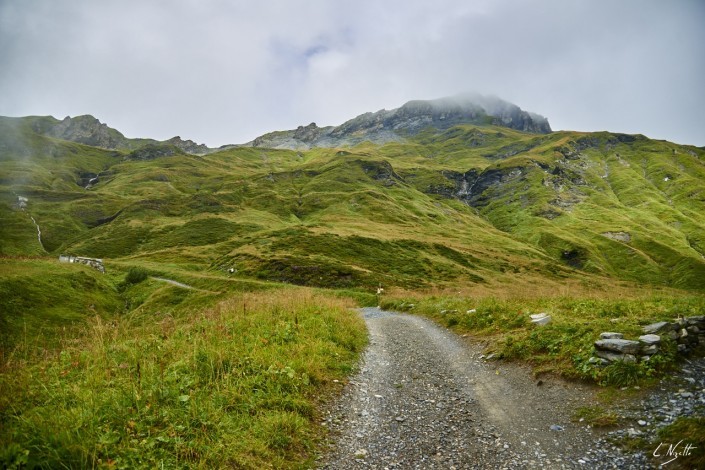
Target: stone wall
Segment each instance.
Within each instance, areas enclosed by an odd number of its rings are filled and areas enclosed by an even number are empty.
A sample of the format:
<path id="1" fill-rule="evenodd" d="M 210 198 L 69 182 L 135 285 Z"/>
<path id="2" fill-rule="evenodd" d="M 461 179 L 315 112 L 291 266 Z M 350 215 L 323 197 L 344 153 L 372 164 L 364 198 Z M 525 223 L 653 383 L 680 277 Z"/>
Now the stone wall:
<path id="1" fill-rule="evenodd" d="M 628 340 L 624 338 L 622 333 L 612 332 L 601 333 L 600 338 L 594 343 L 595 352 L 589 362 L 603 367 L 615 361 L 621 361 L 634 363 L 648 361 L 660 351 L 662 340 L 667 338 L 676 342 L 678 354 L 688 354 L 700 345 L 705 345 L 705 315 L 682 318 L 669 322 L 664 321 L 648 325 L 643 327 L 644 334 L 636 340 Z"/>

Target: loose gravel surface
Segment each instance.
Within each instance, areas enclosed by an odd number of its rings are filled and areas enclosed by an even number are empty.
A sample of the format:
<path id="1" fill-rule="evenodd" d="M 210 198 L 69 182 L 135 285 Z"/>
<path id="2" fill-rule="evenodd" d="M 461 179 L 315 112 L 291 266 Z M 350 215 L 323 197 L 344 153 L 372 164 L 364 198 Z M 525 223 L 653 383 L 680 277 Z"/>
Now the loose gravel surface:
<path id="1" fill-rule="evenodd" d="M 613 444 L 606 433 L 571 419 L 576 408 L 595 404 L 595 388 L 554 379 L 535 380 L 526 367 L 485 359 L 480 345 L 466 340 L 420 317 L 383 311 L 376 308 L 362 309 L 370 334 L 370 344 L 364 356 L 360 372 L 345 386 L 342 398 L 329 407 L 324 425 L 330 428 L 330 451 L 319 463 L 321 467 L 333 469 L 470 468 L 648 468 L 654 464 L 642 453 L 626 454 Z"/>

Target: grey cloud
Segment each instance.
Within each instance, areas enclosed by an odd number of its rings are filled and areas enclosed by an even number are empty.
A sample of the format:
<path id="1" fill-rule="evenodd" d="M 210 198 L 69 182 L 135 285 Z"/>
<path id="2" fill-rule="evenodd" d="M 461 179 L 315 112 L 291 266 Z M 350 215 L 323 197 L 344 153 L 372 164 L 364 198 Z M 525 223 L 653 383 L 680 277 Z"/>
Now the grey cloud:
<path id="1" fill-rule="evenodd" d="M 92 1 L 0 0 L 0 115 L 51 114 L 58 116 L 90 113 L 130 136 L 146 136 L 163 139 L 177 135 L 214 145 L 247 141 L 262 133 L 315 121 L 321 125 L 338 123 L 363 112 L 396 107 L 411 99 L 430 99 L 471 91 L 496 95 L 549 118 L 553 129 L 602 130 L 642 133 L 683 143 L 705 145 L 705 97 L 701 84 L 705 71 L 704 3 L 696 1 L 506 1 L 316 1 Z"/>

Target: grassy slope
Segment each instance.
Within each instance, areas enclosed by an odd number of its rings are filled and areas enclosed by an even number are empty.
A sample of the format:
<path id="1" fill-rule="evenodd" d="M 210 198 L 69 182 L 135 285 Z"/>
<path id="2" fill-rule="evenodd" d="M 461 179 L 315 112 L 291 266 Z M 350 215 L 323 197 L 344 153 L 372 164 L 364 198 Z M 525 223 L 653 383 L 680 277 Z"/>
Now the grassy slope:
<path id="1" fill-rule="evenodd" d="M 223 269 L 231 265 L 248 277 L 312 285 L 345 287 L 383 284 L 411 287 L 495 279 L 510 270 L 540 277 L 573 276 L 571 266 L 592 273 L 649 283 L 700 290 L 705 273 L 702 216 L 705 211 L 703 152 L 699 149 L 640 138 L 626 138 L 606 133 L 557 133 L 539 136 L 495 127 L 460 126 L 438 134 L 429 131 L 406 143 L 393 143 L 381 147 L 365 144 L 349 149 L 317 149 L 305 152 L 258 149 L 233 149 L 201 157 L 181 155 L 136 161 L 122 154 L 40 137 L 27 126 L 12 130 L 24 144 L 8 145 L 0 154 L 4 164 L 0 176 L 0 209 L 10 222 L 2 228 L 4 254 L 41 254 L 29 217 L 13 208 L 14 193 L 29 197 L 28 211 L 42 227 L 45 249 L 53 254 L 64 251 L 90 256 L 180 264 L 187 269 Z M 456 178 L 468 171 L 501 173 L 502 179 L 471 198 L 471 207 L 451 197 L 458 189 Z M 88 191 L 75 184 L 83 172 L 102 173 L 99 183 Z M 629 232 L 631 240 L 625 243 L 601 235 L 608 232 Z"/>
<path id="2" fill-rule="evenodd" d="M 5 350 L 18 342 L 34 342 L 34 338 L 40 338 L 44 346 L 53 344 L 56 335 L 66 334 L 65 329 L 91 315 L 110 317 L 120 311 L 122 307 L 119 296 L 112 284 L 96 271 L 85 266 L 60 264 L 57 260 L 0 258 L 0 342 L 0 350 Z"/>
<path id="3" fill-rule="evenodd" d="M 705 288 L 705 269 L 703 240 L 701 234 L 705 232 L 702 216 L 705 212 L 705 170 L 702 150 L 640 138 L 628 143 L 615 142 L 614 137 L 606 133 L 583 136 L 565 133 L 556 135 L 557 143 L 566 142 L 559 147 L 554 144 L 533 149 L 537 154 L 512 157 L 497 164 L 504 171 L 521 170 L 521 176 L 506 182 L 501 191 L 480 211 L 496 225 L 522 239 L 538 245 L 555 258 L 560 258 L 567 252 L 574 252 L 579 266 L 588 271 L 643 282 L 695 289 Z M 628 232 L 631 238 L 629 242 L 616 241 L 603 236 L 608 232 Z M 587 140 L 590 146 L 567 158 L 556 149 L 579 148 Z M 554 218 L 546 218 L 545 213 L 554 212 Z"/>
<path id="4" fill-rule="evenodd" d="M 142 310 L 106 321 L 95 315 L 77 335 L 64 338 L 59 349 L 39 355 L 17 349 L 0 374 L 0 466 L 25 463 L 30 467 L 109 467 L 113 468 L 172 467 L 299 468 L 312 465 L 321 431 L 316 409 L 320 397 L 328 394 L 350 372 L 365 341 L 363 321 L 347 308 L 350 303 L 301 289 L 291 288 L 264 294 L 239 294 L 208 308 L 166 310 L 164 301 L 159 309 Z"/>

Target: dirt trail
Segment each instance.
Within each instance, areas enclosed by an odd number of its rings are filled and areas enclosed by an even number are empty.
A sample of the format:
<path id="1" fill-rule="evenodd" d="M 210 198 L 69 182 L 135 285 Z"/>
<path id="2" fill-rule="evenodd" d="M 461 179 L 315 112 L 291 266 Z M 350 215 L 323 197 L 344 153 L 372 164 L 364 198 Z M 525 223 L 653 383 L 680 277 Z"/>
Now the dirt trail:
<path id="1" fill-rule="evenodd" d="M 164 282 L 184 289 L 192 290 L 196 289 L 194 287 L 174 280 L 170 279 L 152 276 L 152 279 Z"/>
<path id="2" fill-rule="evenodd" d="M 422 318 L 369 308 L 362 310 L 370 333 L 370 343 L 360 372 L 347 386 L 342 399 L 330 409 L 326 422 L 331 431 L 331 451 L 320 463 L 325 468 L 585 468 L 585 464 L 593 468 L 623 468 L 647 465 L 637 456 L 630 464 L 617 449 L 592 449 L 599 435 L 587 426 L 570 421 L 575 408 L 594 403 L 594 389 L 553 379 L 534 380 L 527 369 L 510 364 L 483 360 L 481 346 L 470 344 L 452 333 Z"/>

